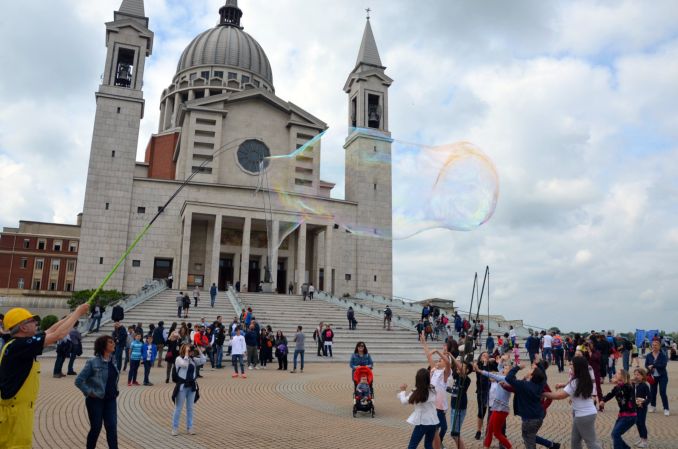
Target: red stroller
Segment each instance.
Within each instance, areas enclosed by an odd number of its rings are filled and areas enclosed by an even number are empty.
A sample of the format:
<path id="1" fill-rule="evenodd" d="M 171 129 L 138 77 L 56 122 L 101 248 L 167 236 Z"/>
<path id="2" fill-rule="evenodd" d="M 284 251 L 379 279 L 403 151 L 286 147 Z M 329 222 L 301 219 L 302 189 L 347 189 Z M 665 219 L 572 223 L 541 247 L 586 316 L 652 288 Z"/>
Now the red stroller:
<path id="1" fill-rule="evenodd" d="M 352 415 L 353 414 L 354 419 L 357 415 L 357 412 L 371 413 L 371 415 L 374 419 L 375 414 L 375 410 L 373 402 L 374 393 L 373 384 L 373 374 L 371 369 L 366 366 L 359 366 L 354 370 L 353 377 L 354 389 L 353 398 L 354 402 Z M 369 386 L 369 391 L 366 395 L 364 391 L 358 391 L 358 385 L 363 376 L 366 376 Z"/>

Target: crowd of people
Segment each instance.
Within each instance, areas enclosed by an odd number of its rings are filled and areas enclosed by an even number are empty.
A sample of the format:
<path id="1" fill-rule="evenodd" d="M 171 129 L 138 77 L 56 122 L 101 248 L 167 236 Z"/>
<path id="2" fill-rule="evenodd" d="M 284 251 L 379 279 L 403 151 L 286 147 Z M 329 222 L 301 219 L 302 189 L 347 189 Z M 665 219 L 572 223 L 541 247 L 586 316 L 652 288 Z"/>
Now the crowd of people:
<path id="1" fill-rule="evenodd" d="M 490 448 L 494 438 L 499 442 L 500 448 L 511 449 L 515 445 L 507 438 L 506 419 L 513 404 L 513 413 L 521 418 L 520 432 L 525 448 L 534 449 L 538 445 L 548 448 L 561 448 L 560 443 L 539 434 L 551 401 L 568 399 L 572 407 L 571 448 L 581 449 L 584 441 L 589 449 L 602 449 L 595 425 L 597 414 L 605 409 L 605 404 L 614 399 L 618 405 L 618 416 L 610 436 L 614 449 L 630 449 L 623 436 L 632 426 L 637 428 L 639 437 L 634 446 L 641 448 L 648 447 L 647 413 L 655 413 L 659 393 L 665 416 L 671 415 L 666 391 L 668 382 L 667 365 L 669 358 L 658 337 L 641 346 L 649 348 L 641 367 L 638 349 L 624 337 L 594 332 L 587 336 L 576 334 L 562 338 L 557 332 L 543 332 L 529 336 L 525 344 L 529 361 L 524 364 L 514 351 L 520 346 L 513 334 L 500 335 L 496 346 L 492 335 L 488 334 L 485 350 L 476 355 L 479 346 L 472 333 L 465 333 L 463 326 L 459 330 L 459 340 L 449 337 L 440 349 L 429 350 L 427 334 L 420 331 L 419 337 L 429 365 L 415 373 L 415 389 L 409 390 L 404 383 L 398 396 L 402 403 L 414 405 L 415 409 L 407 421 L 414 426 L 408 448 L 417 448 L 423 438 L 425 449 L 442 447 L 448 428 L 448 408 L 450 437 L 458 449 L 466 447 L 461 437 L 461 431 L 466 415 L 471 374 L 475 372 L 477 412 L 475 439 L 480 441 L 484 432 L 483 447 Z M 567 382 L 553 385 L 553 390 L 549 387 L 547 369 L 555 365 L 560 373 L 567 371 Z M 605 395 L 603 388 L 606 376 L 611 387 Z M 517 377 L 522 369 L 525 373 L 521 380 Z M 616 367 L 620 358 L 623 366 Z"/>
<path id="2" fill-rule="evenodd" d="M 646 422 L 647 414 L 656 412 L 659 394 L 665 416 L 670 415 L 667 391 L 670 348 L 663 348 L 660 337 L 642 343 L 640 349 L 626 338 L 603 332 L 562 336 L 557 332 L 543 331 L 528 337 L 524 344 L 528 362 L 523 364 L 515 329 L 496 337 L 488 333 L 483 350 L 480 340 L 483 323 L 462 321 L 457 337 L 447 336 L 439 348 L 429 348 L 430 338 L 424 327 L 418 335 L 429 366 L 416 371 L 414 390 L 403 384 L 397 398 L 415 409 L 407 421 L 414 426 L 408 448 L 416 448 L 423 439 L 425 448 L 441 448 L 447 435 L 458 449 L 466 447 L 462 435 L 469 405 L 468 392 L 475 376 L 476 419 L 471 421 L 476 438 L 488 449 L 495 438 L 503 449 L 511 449 L 515 444 L 506 436 L 507 417 L 511 411 L 521 418 L 520 433 L 525 448 L 560 448 L 559 442 L 549 440 L 541 431 L 549 407 L 553 401 L 568 399 L 572 409 L 571 446 L 580 449 L 584 441 L 589 449 L 602 448 L 596 428 L 596 417 L 613 398 L 618 404 L 618 416 L 610 436 L 614 449 L 629 449 L 623 435 L 635 426 L 639 436 L 636 447 L 648 447 L 650 439 Z M 178 435 L 181 417 L 185 410 L 186 433 L 194 434 L 194 405 L 200 394 L 198 383 L 204 366 L 223 369 L 224 350 L 233 367 L 232 377 L 246 379 L 248 370 L 266 369 L 277 358 L 277 370 L 288 371 L 288 355 L 294 344 L 292 373 L 304 371 L 305 335 L 301 325 L 289 337 L 282 331 L 258 323 L 251 308 L 244 309 L 229 324 L 219 316 L 209 322 L 203 317 L 197 323 L 181 322 L 126 325 L 117 320 L 110 335 L 102 335 L 94 342 L 94 355 L 78 373 L 74 370 L 74 359 L 82 354 L 82 337 L 78 329 L 78 318 L 92 313 L 88 305 L 83 305 L 44 332 L 38 332 L 38 318 L 24 309 L 14 309 L 0 319 L 0 334 L 9 331 L 0 341 L 0 360 L 1 418 L 0 447 L 29 447 L 33 422 L 33 409 L 39 386 L 39 363 L 36 359 L 46 345 L 57 344 L 54 378 L 62 378 L 65 359 L 70 358 L 66 375 L 76 376 L 75 385 L 83 393 L 90 424 L 86 447 L 94 448 L 103 427 L 110 448 L 117 447 L 117 403 L 119 376 L 127 371 L 127 387 L 152 386 L 150 372 L 164 365 L 165 383 L 175 383 L 171 398 L 175 405 L 171 421 L 171 435 Z M 365 342 L 359 341 L 349 362 L 355 387 L 356 401 L 369 402 L 374 396 L 371 373 L 374 363 Z M 334 334 L 331 324 L 320 322 L 313 332 L 318 356 L 332 357 Z M 549 388 L 548 369 L 554 365 L 568 380 Z M 436 322 L 444 317 L 431 307 L 421 321 Z M 143 380 L 139 382 L 139 369 L 143 366 Z M 610 387 L 604 387 L 606 377 Z"/>

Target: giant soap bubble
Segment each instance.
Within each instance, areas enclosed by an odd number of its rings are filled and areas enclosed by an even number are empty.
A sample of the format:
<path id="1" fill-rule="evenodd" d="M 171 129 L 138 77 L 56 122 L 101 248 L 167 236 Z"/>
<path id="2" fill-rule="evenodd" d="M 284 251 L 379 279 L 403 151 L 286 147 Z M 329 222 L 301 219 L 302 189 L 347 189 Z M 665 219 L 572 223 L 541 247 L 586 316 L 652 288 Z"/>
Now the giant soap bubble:
<path id="1" fill-rule="evenodd" d="M 299 195 L 280 185 L 261 185 L 272 197 L 271 204 L 284 210 L 293 211 L 297 214 L 293 223 L 285 224 L 285 229 L 280 230 L 281 241 L 302 223 L 314 217 L 321 217 L 332 221 L 352 234 L 366 237 L 397 240 L 406 239 L 426 231 L 439 228 L 455 231 L 472 231 L 487 222 L 494 213 L 499 194 L 499 183 L 497 171 L 492 161 L 480 148 L 469 142 L 462 141 L 450 144 L 430 146 L 393 140 L 390 154 L 382 151 L 364 151 L 356 163 L 367 174 L 374 170 L 390 169 L 392 176 L 392 228 L 375 228 L 373 224 L 356 222 L 350 217 L 333 210 L 325 200 L 306 195 Z M 322 133 L 293 152 L 269 157 L 271 170 L 279 169 L 285 161 L 289 161 L 309 151 L 320 141 Z M 352 129 L 367 134 L 384 135 L 374 130 Z"/>

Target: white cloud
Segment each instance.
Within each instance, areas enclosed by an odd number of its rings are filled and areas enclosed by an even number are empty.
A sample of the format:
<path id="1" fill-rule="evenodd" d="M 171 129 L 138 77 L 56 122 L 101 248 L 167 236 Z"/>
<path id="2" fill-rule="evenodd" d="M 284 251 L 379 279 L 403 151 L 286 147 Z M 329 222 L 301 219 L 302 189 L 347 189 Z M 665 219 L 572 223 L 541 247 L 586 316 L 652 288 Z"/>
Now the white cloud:
<path id="1" fill-rule="evenodd" d="M 470 232 L 433 231 L 394 244 L 396 294 L 407 297 L 446 296 L 468 305 L 473 274 L 491 264 L 491 311 L 544 327 L 633 329 L 647 310 L 675 311 L 678 232 L 675 224 L 678 213 L 678 109 L 678 8 L 669 0 L 645 4 L 631 1 L 613 2 L 434 2 L 411 15 L 412 2 L 401 0 L 376 0 L 368 2 L 240 0 L 245 30 L 258 40 L 270 59 L 277 94 L 328 122 L 331 131 L 323 141 L 322 178 L 337 183 L 335 196 L 342 196 L 347 100 L 341 88 L 355 61 L 364 24 L 363 7 L 374 9 L 372 24 L 387 74 L 396 80 L 390 90 L 390 123 L 394 138 L 434 145 L 469 139 L 493 159 L 500 175 L 500 198 L 494 218 L 480 228 Z M 3 187 L 0 203 L 0 226 L 15 226 L 20 218 L 73 222 L 82 205 L 97 88 L 105 57 L 104 26 L 121 0 L 52 0 L 48 9 L 38 0 L 6 4 L 0 24 L 0 52 L 8 69 L 0 73 L 0 177 Z M 147 140 L 157 127 L 161 91 L 170 84 L 181 52 L 195 35 L 215 24 L 221 0 L 193 2 L 146 0 L 146 11 L 156 35 L 154 52 L 147 64 L 145 81 L 146 115 L 142 123 L 138 154 L 141 159 Z M 666 312 L 644 320 L 642 326 L 676 328 Z M 554 312 L 586 309 L 586 315 Z M 67 11 L 55 21 L 54 10 Z"/>

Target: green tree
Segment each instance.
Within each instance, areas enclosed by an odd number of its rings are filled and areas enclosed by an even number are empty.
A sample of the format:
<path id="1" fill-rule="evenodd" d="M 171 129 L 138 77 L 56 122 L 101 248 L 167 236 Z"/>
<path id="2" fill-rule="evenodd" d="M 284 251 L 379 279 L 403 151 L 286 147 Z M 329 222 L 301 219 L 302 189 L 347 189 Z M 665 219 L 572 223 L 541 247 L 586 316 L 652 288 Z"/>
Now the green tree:
<path id="1" fill-rule="evenodd" d="M 102 290 L 94 300 L 98 302 L 103 306 L 106 307 L 111 304 L 118 302 L 126 296 L 124 293 L 116 290 Z M 75 309 L 77 306 L 86 302 L 94 292 L 95 290 L 92 289 L 88 290 L 75 291 L 72 296 L 68 301 L 68 304 L 71 310 Z"/>
<path id="2" fill-rule="evenodd" d="M 60 320 L 54 315 L 48 315 L 41 319 L 40 326 L 41 331 L 45 331 L 48 329 L 57 322 Z"/>

